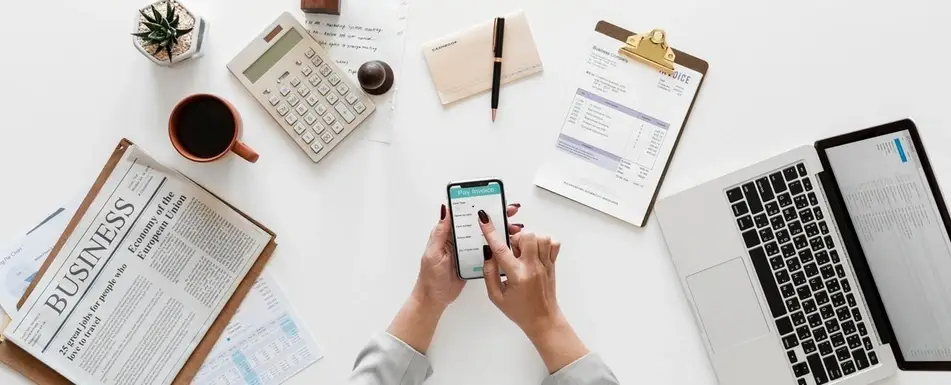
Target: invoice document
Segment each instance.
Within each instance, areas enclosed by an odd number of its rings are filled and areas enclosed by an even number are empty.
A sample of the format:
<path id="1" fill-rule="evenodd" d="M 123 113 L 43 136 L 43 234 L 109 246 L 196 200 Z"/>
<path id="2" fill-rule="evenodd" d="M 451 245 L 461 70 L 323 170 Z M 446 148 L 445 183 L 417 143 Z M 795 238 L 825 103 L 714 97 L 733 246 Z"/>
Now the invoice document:
<path id="1" fill-rule="evenodd" d="M 676 63 L 672 76 L 617 53 L 624 43 L 595 31 L 588 43 L 586 55 L 568 113 L 553 148 L 536 176 L 535 185 L 635 225 L 643 226 L 663 174 L 702 78 L 701 73 Z"/>

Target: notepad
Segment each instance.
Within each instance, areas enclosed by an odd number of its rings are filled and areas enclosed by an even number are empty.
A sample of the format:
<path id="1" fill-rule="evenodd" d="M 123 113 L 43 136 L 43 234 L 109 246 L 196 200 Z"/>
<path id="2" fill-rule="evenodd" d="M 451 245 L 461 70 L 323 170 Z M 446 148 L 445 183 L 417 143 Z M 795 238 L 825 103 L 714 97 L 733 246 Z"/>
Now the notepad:
<path id="1" fill-rule="evenodd" d="M 589 39 L 565 120 L 545 161 L 536 176 L 535 185 L 637 226 L 644 225 L 698 92 L 708 67 L 704 61 L 677 50 L 672 74 L 666 74 L 653 67 L 618 53 L 632 33 L 606 22 L 601 22 Z"/>
<path id="2" fill-rule="evenodd" d="M 440 99 L 443 106 L 490 89 L 493 72 L 493 19 L 475 26 L 423 45 L 423 52 Z M 542 72 L 543 66 L 525 12 L 518 10 L 503 16 L 506 20 L 502 72 L 502 85 Z"/>

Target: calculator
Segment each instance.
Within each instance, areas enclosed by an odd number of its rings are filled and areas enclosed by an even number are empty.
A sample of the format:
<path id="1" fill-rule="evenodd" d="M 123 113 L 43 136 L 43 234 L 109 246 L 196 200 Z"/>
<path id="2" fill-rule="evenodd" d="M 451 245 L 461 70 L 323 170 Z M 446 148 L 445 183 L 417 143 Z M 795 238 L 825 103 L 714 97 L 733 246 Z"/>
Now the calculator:
<path id="1" fill-rule="evenodd" d="M 227 66 L 231 72 L 262 105 L 313 162 L 318 162 L 349 135 L 375 111 L 375 105 L 370 99 L 319 45 L 302 25 L 289 13 L 285 12 L 271 25 L 236 56 Z"/>

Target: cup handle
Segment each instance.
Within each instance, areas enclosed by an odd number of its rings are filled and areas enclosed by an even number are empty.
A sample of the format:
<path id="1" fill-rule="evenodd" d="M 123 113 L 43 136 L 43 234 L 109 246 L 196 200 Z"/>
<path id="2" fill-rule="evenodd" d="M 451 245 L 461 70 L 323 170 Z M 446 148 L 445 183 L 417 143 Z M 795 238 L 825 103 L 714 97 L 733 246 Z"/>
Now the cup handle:
<path id="1" fill-rule="evenodd" d="M 240 141 L 236 141 L 232 151 L 239 156 L 244 159 L 251 163 L 255 163 L 259 158 L 259 154 L 252 149 L 244 143 Z"/>

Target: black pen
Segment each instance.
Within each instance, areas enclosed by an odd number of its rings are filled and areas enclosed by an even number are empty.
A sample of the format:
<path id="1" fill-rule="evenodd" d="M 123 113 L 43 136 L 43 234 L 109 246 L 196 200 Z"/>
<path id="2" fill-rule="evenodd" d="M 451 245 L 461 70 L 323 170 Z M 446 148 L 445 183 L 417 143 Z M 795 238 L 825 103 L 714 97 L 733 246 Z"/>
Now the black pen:
<path id="1" fill-rule="evenodd" d="M 502 71 L 502 64 L 504 33 L 505 22 L 504 18 L 499 17 L 495 19 L 494 32 L 494 43 L 493 47 L 494 55 L 494 64 L 492 90 L 492 98 L 491 102 L 492 114 L 492 121 L 495 122 L 499 103 L 499 99 Z"/>

